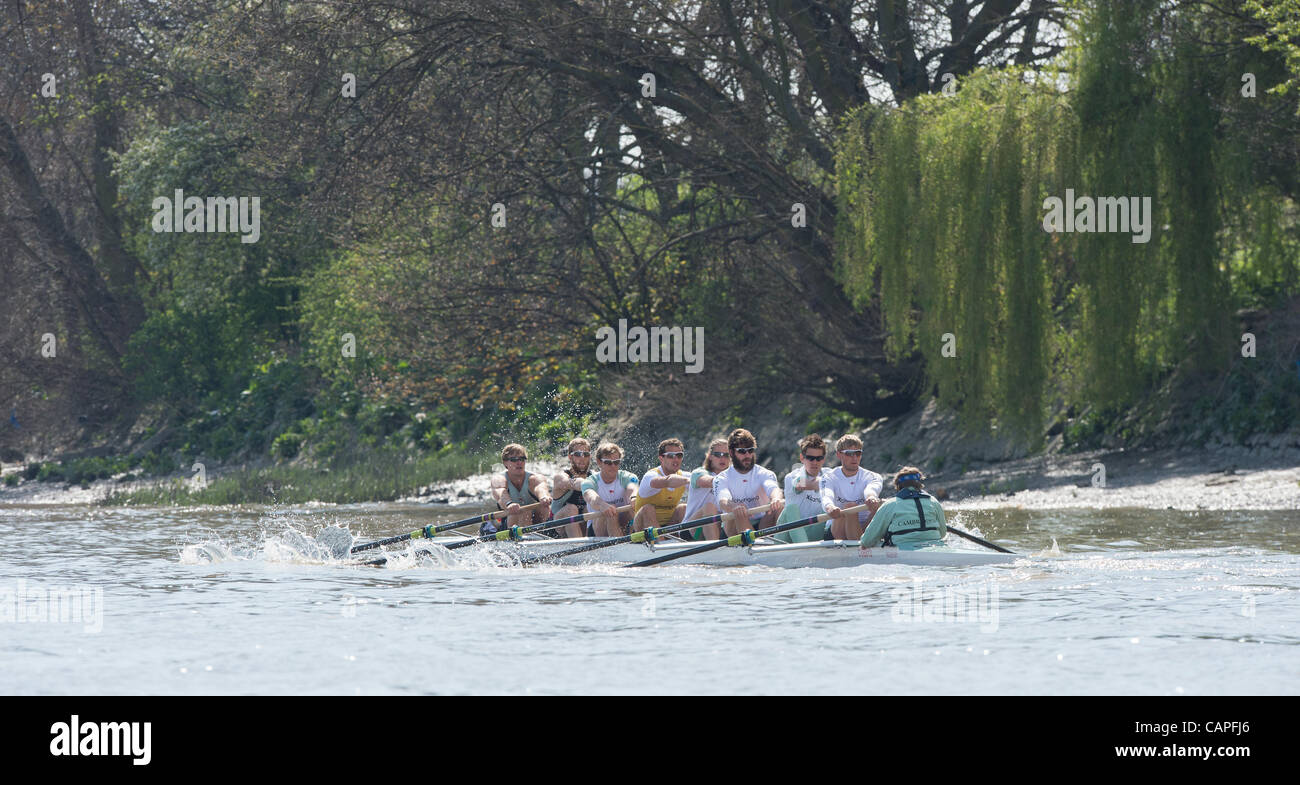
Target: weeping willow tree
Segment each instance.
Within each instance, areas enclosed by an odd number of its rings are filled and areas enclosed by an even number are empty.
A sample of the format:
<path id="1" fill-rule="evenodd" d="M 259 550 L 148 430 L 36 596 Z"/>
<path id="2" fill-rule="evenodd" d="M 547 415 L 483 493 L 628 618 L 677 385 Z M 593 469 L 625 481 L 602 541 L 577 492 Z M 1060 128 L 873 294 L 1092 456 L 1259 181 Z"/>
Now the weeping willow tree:
<path id="1" fill-rule="evenodd" d="M 1236 345 L 1230 333 L 1232 249 L 1280 269 L 1296 263 L 1267 248 L 1278 199 L 1266 197 L 1218 110 L 1218 98 L 1236 89 L 1223 70 L 1205 69 L 1191 21 L 1164 15 L 1156 0 L 1116 3 L 1102 0 L 1083 13 L 1061 75 L 1009 70 L 979 73 L 964 80 L 956 96 L 924 96 L 897 108 L 864 107 L 845 126 L 837 162 L 841 220 L 837 245 L 841 278 L 860 303 L 878 297 L 892 355 L 920 352 L 940 400 L 973 418 L 1001 420 L 1024 434 L 1035 433 L 1049 404 L 1063 401 L 1106 407 L 1127 403 L 1172 367 L 1185 362 L 1202 369 L 1226 363 Z M 1055 196 L 1073 232 L 1047 220 Z M 1124 197 L 1103 207 L 1099 197 Z"/>

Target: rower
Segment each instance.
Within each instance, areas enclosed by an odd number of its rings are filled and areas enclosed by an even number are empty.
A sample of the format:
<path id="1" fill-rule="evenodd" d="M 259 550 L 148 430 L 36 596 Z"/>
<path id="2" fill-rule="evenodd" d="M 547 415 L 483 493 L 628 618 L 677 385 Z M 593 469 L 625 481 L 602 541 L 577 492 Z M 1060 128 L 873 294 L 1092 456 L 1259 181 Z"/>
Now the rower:
<path id="1" fill-rule="evenodd" d="M 567 454 L 569 466 L 562 471 L 555 474 L 552 480 L 552 492 L 555 497 L 551 504 L 552 519 L 567 518 L 584 514 L 588 511 L 581 489 L 582 482 L 591 475 L 591 443 L 583 437 L 577 437 L 568 442 Z M 586 536 L 586 521 L 576 521 L 562 527 L 566 537 L 577 538 Z"/>
<path id="2" fill-rule="evenodd" d="M 501 529 L 516 526 L 523 526 L 540 523 L 550 519 L 551 494 L 544 476 L 526 471 L 527 451 L 521 444 L 511 443 L 503 448 L 501 458 L 506 470 L 504 474 L 493 475 L 490 481 L 493 499 L 498 508 L 509 513 L 503 522 L 493 521 L 485 522 L 480 529 L 480 534 L 491 534 Z M 542 501 L 543 506 L 521 513 L 518 508 Z"/>
<path id="3" fill-rule="evenodd" d="M 666 526 L 685 520 L 686 505 L 683 501 L 690 479 L 681 469 L 685 452 L 683 442 L 675 437 L 660 441 L 658 448 L 659 466 L 648 470 L 641 479 L 635 504 L 636 510 L 632 525 L 635 531 L 641 531 L 654 526 Z"/>
<path id="4" fill-rule="evenodd" d="M 727 449 L 728 443 L 726 438 L 716 438 L 710 444 L 701 467 L 694 469 L 689 478 L 689 487 L 683 520 L 692 520 L 717 515 L 718 510 L 713 489 L 716 476 L 730 466 L 730 454 Z M 720 527 L 715 523 L 703 525 L 682 533 L 687 539 L 702 540 L 717 540 L 720 535 Z"/>
<path id="5" fill-rule="evenodd" d="M 940 544 L 947 532 L 945 515 L 937 499 L 924 491 L 923 483 L 924 477 L 919 467 L 907 466 L 898 471 L 894 478 L 895 496 L 881 504 L 860 540 L 861 547 L 898 547 L 903 550 L 911 550 Z"/>
<path id="6" fill-rule="evenodd" d="M 777 522 L 781 524 L 821 515 L 823 511 L 821 503 L 820 490 L 821 479 L 831 471 L 824 466 L 828 448 L 821 435 L 815 433 L 806 436 L 798 442 L 801 464 L 796 464 L 784 479 L 784 495 L 788 502 Z M 797 543 L 823 540 L 825 528 L 822 523 L 815 523 L 807 526 L 774 535 L 775 539 L 784 542 Z"/>
<path id="7" fill-rule="evenodd" d="M 581 485 L 584 498 L 590 511 L 605 513 L 590 520 L 589 536 L 606 537 L 628 535 L 633 514 L 631 510 L 619 511 L 617 507 L 633 505 L 636 499 L 637 485 L 637 476 L 621 469 L 623 454 L 621 448 L 614 443 L 604 442 L 596 449 L 598 473 L 586 478 Z"/>
<path id="8" fill-rule="evenodd" d="M 820 493 L 823 511 L 831 516 L 826 523 L 826 538 L 835 540 L 858 539 L 865 529 L 875 509 L 879 506 L 883 480 L 880 475 L 860 467 L 863 452 L 861 440 L 856 435 L 846 434 L 837 441 L 837 457 L 841 465 L 826 474 L 820 481 Z M 842 509 L 866 503 L 869 509 L 856 515 L 844 515 Z"/>
<path id="9" fill-rule="evenodd" d="M 725 527 L 728 535 L 736 535 L 751 527 L 759 529 L 774 525 L 784 505 L 783 493 L 774 473 L 765 467 L 756 465 L 757 444 L 753 434 L 744 429 L 736 429 L 727 438 L 732 465 L 715 478 L 714 485 L 718 508 L 725 513 L 737 513 L 726 520 Z M 767 513 L 750 519 L 746 514 L 748 508 L 764 504 L 771 504 Z"/>

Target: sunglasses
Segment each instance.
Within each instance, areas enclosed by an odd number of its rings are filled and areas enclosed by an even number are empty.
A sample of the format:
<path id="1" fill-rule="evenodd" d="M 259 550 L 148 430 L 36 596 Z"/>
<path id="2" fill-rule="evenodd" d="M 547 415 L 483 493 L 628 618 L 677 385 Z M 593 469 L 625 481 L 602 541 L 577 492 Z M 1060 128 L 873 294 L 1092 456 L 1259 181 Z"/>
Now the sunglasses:
<path id="1" fill-rule="evenodd" d="M 736 454 L 743 455 L 751 454 L 757 451 L 755 447 L 742 447 L 740 448 L 735 448 L 734 451 Z"/>
<path id="2" fill-rule="evenodd" d="M 617 466 L 621 464 L 621 459 L 601 459 L 601 462 L 607 465 Z"/>
<path id="3" fill-rule="evenodd" d="M 805 455 L 802 457 L 806 460 L 815 461 L 819 461 L 824 460 L 825 456 L 823 455 Z"/>
<path id="4" fill-rule="evenodd" d="M 672 458 L 681 458 L 684 456 L 684 452 L 679 451 L 675 452 L 667 452 L 661 453 L 661 457 Z"/>
<path id="5" fill-rule="evenodd" d="M 709 454 L 713 457 L 720 458 L 730 458 L 729 453 L 723 452 L 718 452 L 714 451 Z"/>
<path id="6" fill-rule="evenodd" d="M 574 451 L 569 453 L 570 456 L 581 457 L 589 457 L 592 453 L 589 451 Z"/>
<path id="7" fill-rule="evenodd" d="M 506 462 L 523 462 L 527 459 L 524 457 L 508 457 L 503 460 Z"/>
<path id="8" fill-rule="evenodd" d="M 863 450 L 858 449 L 856 450 L 841 450 L 840 452 L 845 455 L 850 456 L 855 456 L 859 457 L 863 454 Z"/>

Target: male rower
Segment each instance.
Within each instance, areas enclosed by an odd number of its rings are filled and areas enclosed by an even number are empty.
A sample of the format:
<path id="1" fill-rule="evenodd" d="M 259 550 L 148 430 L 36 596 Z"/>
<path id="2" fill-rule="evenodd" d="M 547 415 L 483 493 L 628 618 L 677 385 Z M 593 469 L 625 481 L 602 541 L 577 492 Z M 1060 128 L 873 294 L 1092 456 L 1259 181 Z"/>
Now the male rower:
<path id="1" fill-rule="evenodd" d="M 939 544 L 947 533 L 946 519 L 938 500 L 924 491 L 923 476 L 919 468 L 907 465 L 894 476 L 895 496 L 881 504 L 860 539 L 861 547 L 895 546 L 906 551 Z"/>
<path id="2" fill-rule="evenodd" d="M 775 475 L 770 469 L 756 465 L 757 444 L 753 434 L 744 429 L 735 429 L 727 438 L 732 465 L 715 478 L 714 485 L 718 508 L 725 513 L 735 513 L 725 521 L 726 534 L 735 536 L 748 528 L 762 529 L 774 525 L 784 505 L 784 497 Z M 772 505 L 767 513 L 750 518 L 746 512 L 748 508 L 768 503 Z"/>
<path id="3" fill-rule="evenodd" d="M 492 496 L 498 508 L 508 512 L 504 522 L 485 522 L 480 529 L 481 534 L 490 534 L 502 529 L 514 526 L 523 526 L 540 523 L 550 519 L 551 494 L 544 476 L 526 471 L 527 451 L 521 444 L 511 443 L 503 448 L 501 458 L 506 470 L 504 474 L 493 475 L 490 480 Z M 530 511 L 521 512 L 520 508 L 542 501 L 542 505 Z"/>
<path id="4" fill-rule="evenodd" d="M 552 492 L 554 496 L 551 506 L 553 519 L 567 518 L 587 513 L 586 501 L 582 494 L 581 483 L 591 475 L 591 450 L 590 441 L 578 436 L 570 441 L 567 448 L 569 466 L 552 477 Z M 577 521 L 564 525 L 563 530 L 567 537 L 576 538 L 586 536 L 586 521 Z"/>
<path id="5" fill-rule="evenodd" d="M 635 531 L 641 531 L 654 526 L 667 526 L 685 520 L 686 505 L 683 501 L 690 479 L 681 469 L 685 452 L 683 442 L 675 438 L 662 440 L 658 446 L 659 466 L 651 469 L 644 474 L 640 482 L 635 503 L 636 510 L 632 525 Z"/>
<path id="6" fill-rule="evenodd" d="M 684 520 L 692 520 L 717 515 L 718 511 L 713 487 L 716 475 L 730 467 L 730 454 L 727 449 L 728 443 L 724 437 L 712 440 L 701 467 L 695 469 L 690 475 Z M 717 523 L 699 526 L 682 533 L 685 538 L 697 540 L 719 540 L 720 528 Z"/>
<path id="7" fill-rule="evenodd" d="M 815 433 L 806 436 L 799 441 L 801 465 L 797 465 L 784 477 L 784 495 L 788 503 L 778 519 L 779 525 L 823 514 L 820 493 L 820 480 L 831 471 L 824 466 L 828 448 L 821 435 Z M 824 540 L 824 524 L 816 523 L 773 536 L 777 540 L 793 543 Z"/>
<path id="8" fill-rule="evenodd" d="M 823 511 L 831 516 L 826 523 L 827 538 L 836 540 L 859 539 L 871 518 L 872 514 L 879 505 L 883 479 L 880 475 L 860 467 L 863 452 L 861 440 L 856 435 L 846 434 L 838 439 L 836 453 L 840 466 L 824 475 L 820 481 L 820 494 Z M 869 509 L 855 515 L 842 513 L 845 508 L 866 504 Z"/>
<path id="9" fill-rule="evenodd" d="M 621 536 L 628 533 L 633 515 L 632 511 L 617 511 L 618 507 L 635 504 L 637 489 L 637 476 L 620 468 L 623 456 L 621 448 L 614 443 L 604 442 L 596 450 L 598 473 L 591 475 L 582 482 L 581 486 L 589 511 L 604 513 L 588 522 L 592 525 L 589 534 L 599 537 Z"/>

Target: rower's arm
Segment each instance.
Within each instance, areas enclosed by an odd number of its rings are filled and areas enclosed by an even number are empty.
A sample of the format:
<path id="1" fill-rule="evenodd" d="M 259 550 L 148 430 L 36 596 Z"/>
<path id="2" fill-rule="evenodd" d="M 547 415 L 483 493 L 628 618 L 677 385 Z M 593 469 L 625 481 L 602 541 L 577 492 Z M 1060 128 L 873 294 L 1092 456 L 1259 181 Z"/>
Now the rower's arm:
<path id="1" fill-rule="evenodd" d="M 490 479 L 490 488 L 492 497 L 495 503 L 499 506 L 501 505 L 502 497 L 506 490 L 506 484 L 504 476 L 493 474 Z"/>
<path id="2" fill-rule="evenodd" d="M 832 509 L 836 508 L 834 492 L 827 477 L 824 477 L 819 480 L 819 493 L 822 507 L 824 512 L 829 513 Z"/>
<path id="3" fill-rule="evenodd" d="M 532 475 L 532 491 L 535 498 L 539 501 L 549 505 L 553 499 L 546 478 L 539 474 Z"/>
<path id="4" fill-rule="evenodd" d="M 772 502 L 784 503 L 784 493 L 779 483 L 777 482 L 774 474 L 764 480 L 764 488 L 767 490 L 769 499 Z"/>
<path id="5" fill-rule="evenodd" d="M 582 495 L 589 509 L 596 511 L 604 510 L 607 505 L 600 497 L 595 488 L 594 483 L 585 480 L 581 485 Z"/>

